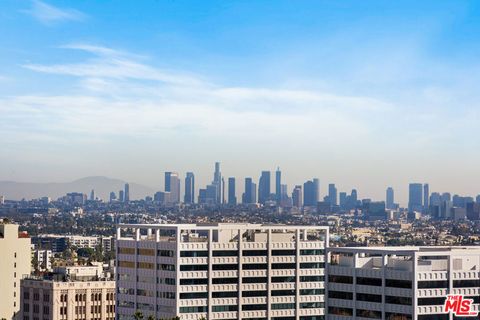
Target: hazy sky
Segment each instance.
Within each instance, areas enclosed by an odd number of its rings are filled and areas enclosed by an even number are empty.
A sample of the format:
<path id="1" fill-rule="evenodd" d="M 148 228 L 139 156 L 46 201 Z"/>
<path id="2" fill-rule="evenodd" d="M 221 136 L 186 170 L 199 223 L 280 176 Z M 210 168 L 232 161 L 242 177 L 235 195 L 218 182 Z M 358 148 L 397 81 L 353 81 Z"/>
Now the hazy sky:
<path id="1" fill-rule="evenodd" d="M 320 178 L 322 197 L 328 183 L 335 182 L 340 191 L 357 188 L 360 196 L 383 200 L 386 186 L 393 185 L 398 200 L 405 205 L 408 182 L 430 182 L 430 190 L 473 195 L 480 193 L 480 80 L 480 1 L 182 1 L 178 0 L 134 1 L 32 1 L 2 0 L 0 6 L 0 180 L 33 181 L 67 181 L 90 175 L 103 175 L 145 184 L 163 190 L 163 171 L 195 171 L 198 187 L 212 180 L 213 161 L 221 161 L 224 176 L 235 176 L 242 181 L 236 188 L 242 189 L 244 176 L 259 177 L 261 170 L 281 167 L 290 189 L 312 177 Z"/>

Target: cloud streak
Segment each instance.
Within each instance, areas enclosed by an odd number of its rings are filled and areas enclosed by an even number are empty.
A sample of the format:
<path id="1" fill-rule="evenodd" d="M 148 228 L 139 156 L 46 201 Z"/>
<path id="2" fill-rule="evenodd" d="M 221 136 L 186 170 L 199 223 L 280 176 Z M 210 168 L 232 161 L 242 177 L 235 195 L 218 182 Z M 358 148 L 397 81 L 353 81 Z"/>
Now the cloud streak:
<path id="1" fill-rule="evenodd" d="M 88 16 L 80 11 L 74 9 L 60 8 L 54 6 L 38 0 L 34 0 L 30 9 L 25 12 L 40 22 L 46 25 L 51 25 L 56 24 L 61 22 L 72 21 L 84 21 Z"/>

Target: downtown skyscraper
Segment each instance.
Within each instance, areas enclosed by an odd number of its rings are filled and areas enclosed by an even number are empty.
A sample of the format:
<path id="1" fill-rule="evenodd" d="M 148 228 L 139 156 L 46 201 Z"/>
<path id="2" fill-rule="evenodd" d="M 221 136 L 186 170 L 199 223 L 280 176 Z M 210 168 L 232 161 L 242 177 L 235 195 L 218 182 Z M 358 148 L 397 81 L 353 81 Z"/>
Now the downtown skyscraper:
<path id="1" fill-rule="evenodd" d="M 236 193 L 235 182 L 235 178 L 233 177 L 229 177 L 228 180 L 228 204 L 231 205 L 236 205 L 237 203 Z"/>
<path id="2" fill-rule="evenodd" d="M 408 208 L 409 212 L 417 211 L 422 213 L 423 209 L 423 205 L 422 201 L 423 199 L 423 195 L 422 191 L 423 187 L 421 183 L 410 183 L 409 186 L 409 197 Z"/>
<path id="3" fill-rule="evenodd" d="M 386 191 L 386 209 L 394 209 L 394 191 L 392 187 L 388 187 Z"/>
<path id="4" fill-rule="evenodd" d="M 193 172 L 187 172 L 186 174 L 185 183 L 185 187 L 184 202 L 187 204 L 193 204 L 195 201 L 195 178 Z"/>
<path id="5" fill-rule="evenodd" d="M 165 172 L 165 193 L 169 193 L 167 197 L 166 195 L 167 201 L 165 202 L 172 204 L 179 203 L 180 201 L 180 181 L 179 176 L 177 172 Z"/>
<path id="6" fill-rule="evenodd" d="M 317 206 L 318 201 L 319 197 L 319 180 L 315 178 L 312 180 L 306 181 L 303 186 L 303 205 L 306 206 L 310 206 L 312 207 Z"/>
<path id="7" fill-rule="evenodd" d="M 281 176 L 281 172 L 279 167 L 278 167 L 275 174 L 275 195 L 277 204 L 281 204 L 280 203 L 282 199 L 282 191 Z"/>
<path id="8" fill-rule="evenodd" d="M 268 199 L 269 201 L 270 193 L 270 171 L 262 171 L 261 176 L 259 180 L 258 195 L 258 199 L 259 203 L 264 204 Z"/>

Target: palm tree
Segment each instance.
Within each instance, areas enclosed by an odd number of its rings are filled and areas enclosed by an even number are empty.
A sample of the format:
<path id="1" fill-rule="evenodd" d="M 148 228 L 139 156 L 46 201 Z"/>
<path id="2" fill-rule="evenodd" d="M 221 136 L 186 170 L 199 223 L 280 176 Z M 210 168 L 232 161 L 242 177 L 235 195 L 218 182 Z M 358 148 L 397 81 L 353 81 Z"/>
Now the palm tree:
<path id="1" fill-rule="evenodd" d="M 153 315 L 149 315 L 147 318 L 147 320 L 156 320 L 156 319 Z"/>
<path id="2" fill-rule="evenodd" d="M 144 317 L 142 312 L 138 310 L 134 313 L 134 315 L 133 316 L 135 320 L 143 320 Z"/>

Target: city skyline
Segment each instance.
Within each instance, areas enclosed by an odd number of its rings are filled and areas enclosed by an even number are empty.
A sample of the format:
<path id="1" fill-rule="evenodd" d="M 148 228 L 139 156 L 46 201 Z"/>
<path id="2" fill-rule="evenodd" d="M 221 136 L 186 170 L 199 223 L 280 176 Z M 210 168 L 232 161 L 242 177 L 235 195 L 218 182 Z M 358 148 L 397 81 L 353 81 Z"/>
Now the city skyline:
<path id="1" fill-rule="evenodd" d="M 146 1 L 139 4 L 125 1 L 120 4 L 9 0 L 2 3 L 1 29 L 10 31 L 1 35 L 0 110 L 0 133 L 3 137 L 0 158 L 0 180 L 43 182 L 69 181 L 86 176 L 116 177 L 154 187 L 159 185 L 163 171 L 196 172 L 199 186 L 211 180 L 208 164 L 220 158 L 230 176 L 246 177 L 280 165 L 290 188 L 314 175 L 326 183 L 335 182 L 340 191 L 356 187 L 371 198 L 382 198 L 386 186 L 393 185 L 400 203 L 406 202 L 408 191 L 404 186 L 412 181 L 429 182 L 434 189 L 474 195 L 480 175 L 476 162 L 480 150 L 475 128 L 479 119 L 476 84 L 479 78 L 477 57 L 478 3 L 457 1 L 390 4 L 381 1 L 337 3 L 307 1 L 299 4 L 283 1 L 273 3 L 211 2 L 200 6 L 190 3 Z M 134 12 L 143 19 L 133 19 L 130 12 Z"/>

